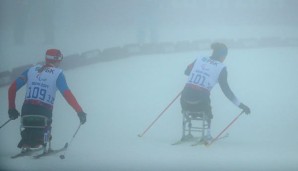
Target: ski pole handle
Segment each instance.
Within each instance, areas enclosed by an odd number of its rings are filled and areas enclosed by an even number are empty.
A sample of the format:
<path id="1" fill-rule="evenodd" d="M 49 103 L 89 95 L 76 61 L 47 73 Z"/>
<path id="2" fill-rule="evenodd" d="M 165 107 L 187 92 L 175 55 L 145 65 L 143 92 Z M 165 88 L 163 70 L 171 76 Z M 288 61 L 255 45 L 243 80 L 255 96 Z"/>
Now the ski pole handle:
<path id="1" fill-rule="evenodd" d="M 3 124 L 0 126 L 0 129 L 3 127 L 13 119 L 10 119 L 8 120 Z"/>

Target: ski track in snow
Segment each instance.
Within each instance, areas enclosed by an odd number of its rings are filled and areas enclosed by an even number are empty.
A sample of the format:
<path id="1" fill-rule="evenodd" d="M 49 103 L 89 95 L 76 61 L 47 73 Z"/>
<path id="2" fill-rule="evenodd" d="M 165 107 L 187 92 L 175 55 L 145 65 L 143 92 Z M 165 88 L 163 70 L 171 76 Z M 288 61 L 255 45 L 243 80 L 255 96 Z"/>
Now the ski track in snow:
<path id="1" fill-rule="evenodd" d="M 186 144 L 175 146 L 170 145 L 181 137 L 181 119 L 179 99 L 177 100 L 142 138 L 138 137 L 145 129 L 182 89 L 187 77 L 183 75 L 185 67 L 194 60 L 198 52 L 131 57 L 126 59 L 90 65 L 73 70 L 65 71 L 66 78 L 70 87 L 85 111 L 88 115 L 86 124 L 82 126 L 66 154 L 66 160 L 59 159 L 59 155 L 36 160 L 29 157 L 10 159 L 11 156 L 18 152 L 16 146 L 20 138 L 19 131 L 19 119 L 8 124 L 0 130 L 1 143 L 0 148 L 0 170 L 105 170 L 169 170 L 173 171 L 184 170 L 293 170 L 298 169 L 297 162 L 298 139 L 295 133 L 298 118 L 297 112 L 298 83 L 295 76 L 298 72 L 296 65 L 298 61 L 297 54 L 297 48 L 265 48 L 261 49 L 231 50 L 225 62 L 228 68 L 228 77 L 231 88 L 239 99 L 250 107 L 252 111 L 250 116 L 243 115 L 226 131 L 230 133 L 230 138 L 218 142 L 207 148 L 203 146 L 192 147 Z M 53 117 L 53 148 L 60 148 L 66 142 L 70 140 L 79 123 L 75 112 L 68 105 L 59 92 L 57 92 Z M 213 89 L 211 97 L 214 115 L 212 133 L 214 137 L 241 111 L 225 98 L 218 85 Z M 7 87 L 2 87 L 0 91 L 1 95 L 1 123 L 7 120 Z M 16 104 L 20 111 L 24 95 L 24 87 L 17 94 Z"/>

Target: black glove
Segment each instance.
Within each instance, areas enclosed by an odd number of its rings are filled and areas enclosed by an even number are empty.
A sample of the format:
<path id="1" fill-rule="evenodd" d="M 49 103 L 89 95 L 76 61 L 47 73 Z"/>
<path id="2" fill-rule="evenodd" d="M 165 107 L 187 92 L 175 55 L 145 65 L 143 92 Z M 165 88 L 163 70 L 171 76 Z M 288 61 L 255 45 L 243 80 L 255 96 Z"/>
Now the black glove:
<path id="1" fill-rule="evenodd" d="M 250 108 L 242 103 L 239 105 L 239 109 L 240 107 L 245 113 L 246 114 L 250 114 Z"/>
<path id="2" fill-rule="evenodd" d="M 13 120 L 17 119 L 18 117 L 19 116 L 20 116 L 19 112 L 14 108 L 8 110 L 9 118 Z"/>
<path id="3" fill-rule="evenodd" d="M 83 124 L 86 122 L 86 116 L 87 114 L 83 112 L 79 112 L 77 113 L 80 120 L 80 123 Z"/>

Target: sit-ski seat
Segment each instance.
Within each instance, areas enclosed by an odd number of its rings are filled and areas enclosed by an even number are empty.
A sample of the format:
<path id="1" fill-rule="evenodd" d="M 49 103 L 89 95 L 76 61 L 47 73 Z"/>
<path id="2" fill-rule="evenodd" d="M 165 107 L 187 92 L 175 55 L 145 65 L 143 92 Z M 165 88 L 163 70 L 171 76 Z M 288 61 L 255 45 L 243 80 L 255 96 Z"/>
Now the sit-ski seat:
<path id="1" fill-rule="evenodd" d="M 21 117 L 21 123 L 20 130 L 22 137 L 22 139 L 18 146 L 23 149 L 22 150 L 22 151 L 27 150 L 31 148 L 38 148 L 41 144 L 43 147 L 44 152 L 51 148 L 50 139 L 51 141 L 51 123 L 48 117 L 40 115 L 25 115 Z M 49 147 L 47 150 L 47 143 L 49 143 Z"/>
<path id="2" fill-rule="evenodd" d="M 208 118 L 205 112 L 198 112 L 182 111 L 183 118 L 182 127 L 182 136 L 181 141 L 186 141 L 191 140 L 195 138 L 199 138 L 204 137 L 206 129 L 208 128 L 207 118 L 208 120 Z"/>

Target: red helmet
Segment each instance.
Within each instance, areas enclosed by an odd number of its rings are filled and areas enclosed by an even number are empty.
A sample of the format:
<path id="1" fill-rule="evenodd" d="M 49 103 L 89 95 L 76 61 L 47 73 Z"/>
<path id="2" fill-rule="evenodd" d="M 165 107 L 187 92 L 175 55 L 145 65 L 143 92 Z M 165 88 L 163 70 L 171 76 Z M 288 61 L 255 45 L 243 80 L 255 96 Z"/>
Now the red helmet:
<path id="1" fill-rule="evenodd" d="M 45 59 L 47 63 L 54 63 L 61 62 L 63 58 L 63 56 L 60 50 L 56 49 L 48 49 L 46 52 Z"/>

